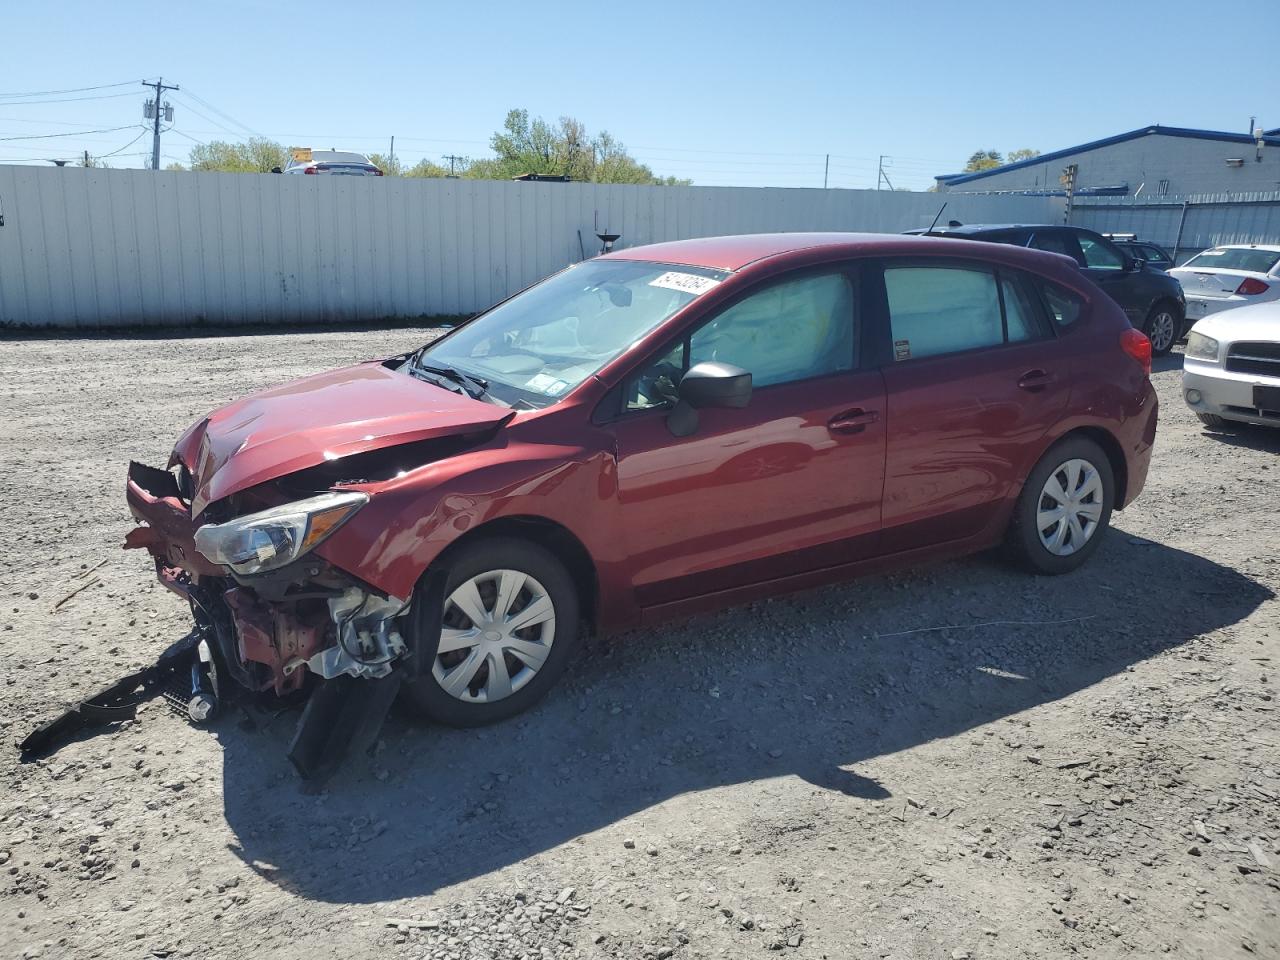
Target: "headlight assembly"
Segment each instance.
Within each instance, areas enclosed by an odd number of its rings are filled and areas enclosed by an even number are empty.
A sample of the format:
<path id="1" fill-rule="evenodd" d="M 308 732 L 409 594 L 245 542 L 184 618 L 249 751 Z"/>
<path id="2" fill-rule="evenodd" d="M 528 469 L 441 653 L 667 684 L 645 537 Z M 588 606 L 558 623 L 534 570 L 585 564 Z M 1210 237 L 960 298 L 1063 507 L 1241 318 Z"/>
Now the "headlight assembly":
<path id="1" fill-rule="evenodd" d="M 1195 359 L 1214 362 L 1218 360 L 1220 344 L 1218 340 L 1193 331 L 1188 335 L 1185 356 Z"/>
<path id="2" fill-rule="evenodd" d="M 319 544 L 358 511 L 369 500 L 366 494 L 354 492 L 331 492 L 248 515 L 220 524 L 208 524 L 195 531 L 194 543 L 197 550 L 212 562 L 228 566 L 238 574 L 249 575 L 270 571 L 289 564 Z"/>

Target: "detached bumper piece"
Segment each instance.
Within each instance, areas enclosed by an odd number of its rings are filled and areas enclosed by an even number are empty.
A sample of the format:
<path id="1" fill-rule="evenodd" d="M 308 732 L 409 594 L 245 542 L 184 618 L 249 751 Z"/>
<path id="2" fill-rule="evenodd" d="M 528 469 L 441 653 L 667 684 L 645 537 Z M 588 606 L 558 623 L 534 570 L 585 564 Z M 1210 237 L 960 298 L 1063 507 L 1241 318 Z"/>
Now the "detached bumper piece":
<path id="1" fill-rule="evenodd" d="M 175 676 L 199 674 L 201 660 L 198 650 L 203 639 L 202 631 L 193 630 L 190 634 L 170 646 L 151 667 L 127 676 L 74 706 L 58 717 L 35 730 L 19 744 L 22 760 L 30 760 L 52 753 L 85 728 L 112 724 L 135 718 L 138 706 L 161 693 Z"/>
<path id="2" fill-rule="evenodd" d="M 332 776 L 350 753 L 366 751 L 373 743 L 400 688 L 401 673 L 397 671 L 376 679 L 356 678 L 343 674 L 319 684 L 312 693 L 304 709 L 287 756 L 302 777 L 319 785 Z"/>

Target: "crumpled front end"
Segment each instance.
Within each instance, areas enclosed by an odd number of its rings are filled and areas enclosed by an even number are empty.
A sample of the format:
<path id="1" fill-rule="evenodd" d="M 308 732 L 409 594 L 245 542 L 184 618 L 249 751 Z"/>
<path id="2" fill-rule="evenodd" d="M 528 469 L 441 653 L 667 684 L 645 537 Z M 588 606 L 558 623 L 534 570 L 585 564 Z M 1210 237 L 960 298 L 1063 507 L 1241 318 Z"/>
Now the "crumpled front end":
<path id="1" fill-rule="evenodd" d="M 306 551 L 294 560 L 282 552 L 307 545 L 288 541 L 294 530 L 284 521 L 254 525 L 237 516 L 277 518 L 283 507 L 268 507 L 261 493 L 222 510 L 226 517 L 220 525 L 217 508 L 204 512 L 198 525 L 192 518 L 192 480 L 183 464 L 170 472 L 132 462 L 129 469 L 126 495 L 131 514 L 141 524 L 126 536 L 125 549 L 146 549 L 153 558 L 160 583 L 190 602 L 194 618 L 218 654 L 219 667 L 245 689 L 285 695 L 302 688 L 309 674 L 326 680 L 341 676 L 371 679 L 384 678 L 407 649 L 398 623 L 409 607 L 406 600 L 384 596 L 323 559 Z M 208 531 L 229 528 L 235 523 L 235 539 L 223 536 L 213 549 Z M 283 547 L 272 539 L 276 531 L 282 532 Z M 237 567 L 259 571 L 249 574 L 238 572 Z"/>

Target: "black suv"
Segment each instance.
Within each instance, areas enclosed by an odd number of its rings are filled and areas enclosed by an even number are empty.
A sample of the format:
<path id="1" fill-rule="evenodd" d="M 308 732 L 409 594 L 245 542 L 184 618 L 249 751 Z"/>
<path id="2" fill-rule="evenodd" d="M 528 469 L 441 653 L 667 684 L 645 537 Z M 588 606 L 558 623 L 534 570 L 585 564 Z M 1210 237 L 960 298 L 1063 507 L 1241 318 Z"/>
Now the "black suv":
<path id="1" fill-rule="evenodd" d="M 1140 239 L 1131 234 L 1103 234 L 1104 238 L 1111 240 L 1120 251 L 1132 257 L 1144 260 L 1148 266 L 1167 271 L 1175 265 L 1172 256 L 1163 248 L 1149 241 Z"/>
<path id="2" fill-rule="evenodd" d="M 1083 228 L 1058 225 L 1017 225 L 953 224 L 910 233 L 1026 246 L 1069 256 L 1077 262 L 1084 273 L 1119 304 L 1135 327 L 1149 337 L 1154 355 L 1165 355 L 1185 332 L 1185 300 L 1179 281 L 1163 271 L 1146 265 L 1142 259 L 1122 252 L 1116 245 L 1099 234 Z"/>

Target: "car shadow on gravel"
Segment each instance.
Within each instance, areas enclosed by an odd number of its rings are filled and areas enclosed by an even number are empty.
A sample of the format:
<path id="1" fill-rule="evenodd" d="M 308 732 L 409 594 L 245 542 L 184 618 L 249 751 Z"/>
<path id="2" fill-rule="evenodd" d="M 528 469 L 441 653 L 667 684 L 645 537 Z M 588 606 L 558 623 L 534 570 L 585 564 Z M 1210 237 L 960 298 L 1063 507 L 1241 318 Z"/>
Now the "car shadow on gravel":
<path id="1" fill-rule="evenodd" d="M 1224 444 L 1273 453 L 1280 453 L 1280 428 L 1241 423 L 1234 423 L 1221 428 L 1206 428 L 1202 435 Z"/>
<path id="2" fill-rule="evenodd" d="M 754 794 L 749 807 L 729 806 L 716 787 L 795 776 L 819 788 L 858 798 L 885 799 L 907 788 L 859 773 L 866 762 L 1061 699 L 1187 640 L 1242 620 L 1273 594 L 1255 581 L 1204 558 L 1114 530 L 1088 566 L 1064 578 L 1031 578 L 983 557 L 802 594 L 598 643 L 541 706 L 514 721 L 468 732 L 434 728 L 397 716 L 386 726 L 377 755 L 353 759 L 320 796 L 305 794 L 284 757 L 297 713 L 284 714 L 254 731 L 227 718 L 216 731 L 224 747 L 224 805 L 235 853 L 261 875 L 303 897 L 329 902 L 366 903 L 418 896 L 521 862 L 597 831 L 609 831 L 604 845 L 622 855 L 622 839 L 631 831 L 646 842 L 650 808 L 692 793 L 679 807 L 685 825 L 721 834 L 745 817 L 785 820 L 789 812 Z"/>

